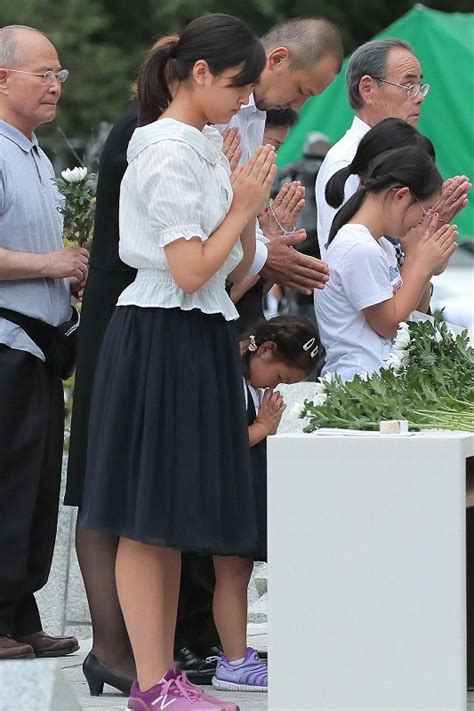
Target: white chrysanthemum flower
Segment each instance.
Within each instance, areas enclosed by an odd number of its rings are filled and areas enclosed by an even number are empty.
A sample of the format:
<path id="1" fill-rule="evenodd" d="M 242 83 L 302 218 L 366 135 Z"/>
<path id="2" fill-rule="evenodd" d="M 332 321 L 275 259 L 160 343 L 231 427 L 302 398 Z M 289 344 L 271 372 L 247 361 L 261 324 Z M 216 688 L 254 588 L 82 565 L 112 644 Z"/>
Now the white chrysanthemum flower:
<path id="1" fill-rule="evenodd" d="M 88 171 L 87 167 L 78 167 L 71 169 L 67 169 L 61 172 L 61 176 L 68 182 L 73 183 L 82 181 L 86 176 Z"/>
<path id="2" fill-rule="evenodd" d="M 407 349 L 410 343 L 410 336 L 408 324 L 405 322 L 403 322 L 399 325 L 393 346 L 396 350 L 403 350 Z"/>
<path id="3" fill-rule="evenodd" d="M 323 405 L 327 398 L 327 394 L 323 393 L 319 394 L 318 394 L 313 398 L 313 402 L 315 406 Z"/>
<path id="4" fill-rule="evenodd" d="M 402 362 L 403 358 L 400 358 L 396 353 L 392 351 L 388 356 L 384 363 L 384 367 L 393 370 L 395 373 L 401 370 Z"/>
<path id="5" fill-rule="evenodd" d="M 318 378 L 319 382 L 324 384 L 328 383 L 332 383 L 334 379 L 334 374 L 329 372 L 328 372 L 323 376 Z"/>

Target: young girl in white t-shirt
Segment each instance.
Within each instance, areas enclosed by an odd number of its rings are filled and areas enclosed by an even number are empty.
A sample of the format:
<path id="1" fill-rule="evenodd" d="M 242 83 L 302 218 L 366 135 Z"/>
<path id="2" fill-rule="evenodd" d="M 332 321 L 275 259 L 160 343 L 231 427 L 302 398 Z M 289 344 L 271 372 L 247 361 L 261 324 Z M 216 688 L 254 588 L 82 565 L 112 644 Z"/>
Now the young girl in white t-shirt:
<path id="1" fill-rule="evenodd" d="M 140 128 L 134 132 L 127 151 L 128 167 L 120 187 L 120 259 L 137 269 L 136 280 L 122 293 L 104 339 L 96 373 L 90 417 L 87 468 L 81 526 L 110 532 L 120 537 L 116 562 L 117 591 L 133 650 L 138 678 L 131 688 L 128 711 L 153 711 L 170 707 L 174 711 L 237 711 L 236 704 L 215 699 L 193 684 L 172 664 L 182 550 L 219 556 L 216 574 L 218 582 L 235 580 L 234 557 L 247 554 L 256 544 L 257 532 L 239 351 L 234 320 L 239 316 L 225 289 L 226 278 L 238 281 L 247 273 L 255 252 L 255 220 L 270 191 L 275 172 L 273 147 L 261 147 L 231 179 L 229 163 L 222 152 L 222 137 L 208 124 L 225 123 L 245 104 L 266 63 L 263 46 L 242 20 L 221 14 L 198 18 L 186 27 L 178 41 L 157 47 L 147 58 L 138 82 Z M 166 80 L 171 67 L 177 82 L 172 98 Z M 244 641 L 228 655 L 245 655 Z M 216 612 L 218 629 L 223 621 Z"/>
<path id="2" fill-rule="evenodd" d="M 422 148 L 413 146 L 393 149 L 379 154 L 370 164 L 359 189 L 336 214 L 329 236 L 327 258 L 331 276 L 324 290 L 315 294 L 315 308 L 322 343 L 327 353 L 323 373 L 336 373 L 345 381 L 360 372 L 372 373 L 379 370 L 388 354 L 399 323 L 407 319 L 426 293 L 432 275 L 443 268 L 455 250 L 456 226 L 438 225 L 438 215 L 430 212 L 441 192 L 442 179 L 431 157 Z M 399 238 L 407 234 L 412 229 L 403 267 L 399 269 L 394 246 L 384 235 Z"/>

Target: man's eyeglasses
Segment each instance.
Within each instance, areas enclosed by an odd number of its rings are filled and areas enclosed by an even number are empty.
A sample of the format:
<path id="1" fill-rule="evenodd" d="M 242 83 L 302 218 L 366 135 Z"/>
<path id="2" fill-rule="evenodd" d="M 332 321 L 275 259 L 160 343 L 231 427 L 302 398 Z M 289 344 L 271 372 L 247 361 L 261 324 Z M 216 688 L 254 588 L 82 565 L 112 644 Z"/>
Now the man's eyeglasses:
<path id="1" fill-rule="evenodd" d="M 430 209 L 430 211 L 426 211 L 422 204 L 420 202 L 412 192 L 413 197 L 418 204 L 422 211 L 423 215 L 421 219 L 421 221 L 432 217 L 433 213 Z"/>
<path id="2" fill-rule="evenodd" d="M 409 98 L 415 98 L 420 92 L 424 98 L 426 97 L 430 89 L 430 84 L 422 84 L 418 83 L 407 85 L 409 86 L 404 85 L 394 82 L 379 78 L 373 78 L 380 82 L 385 83 L 399 87 L 405 90 Z"/>
<path id="3" fill-rule="evenodd" d="M 43 73 L 37 73 L 19 70 L 11 69 L 7 70 L 11 72 L 27 74 L 35 76 L 41 77 L 46 84 L 52 84 L 55 79 L 61 83 L 64 83 L 67 79 L 69 75 L 69 70 L 63 69 L 57 72 L 53 72 L 51 69 Z"/>

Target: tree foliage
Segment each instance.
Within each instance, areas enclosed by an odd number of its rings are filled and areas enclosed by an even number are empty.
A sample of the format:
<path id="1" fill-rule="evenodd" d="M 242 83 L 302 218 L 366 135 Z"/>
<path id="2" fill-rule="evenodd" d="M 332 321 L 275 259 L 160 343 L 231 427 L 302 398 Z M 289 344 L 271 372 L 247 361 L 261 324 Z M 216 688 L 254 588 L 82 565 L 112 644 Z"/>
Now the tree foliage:
<path id="1" fill-rule="evenodd" d="M 341 0 L 337 3 L 327 0 L 248 0 L 244 3 L 240 0 L 141 0 L 69 0 L 17 0 L 0 4 L 0 26 L 11 24 L 25 24 L 42 29 L 58 48 L 63 66 L 69 69 L 70 77 L 64 88 L 55 124 L 40 128 L 42 139 L 57 135 L 58 125 L 71 138 L 87 138 L 94 134 L 102 121 L 113 121 L 125 104 L 138 67 L 147 48 L 160 36 L 172 31 L 179 31 L 189 20 L 206 12 L 225 12 L 242 16 L 260 35 L 281 19 L 305 15 L 322 15 L 333 21 L 340 29 L 343 37 L 346 54 L 406 12 L 415 4 L 413 0 Z M 467 12 L 472 9 L 472 0 L 432 0 L 424 3 L 435 10 Z"/>

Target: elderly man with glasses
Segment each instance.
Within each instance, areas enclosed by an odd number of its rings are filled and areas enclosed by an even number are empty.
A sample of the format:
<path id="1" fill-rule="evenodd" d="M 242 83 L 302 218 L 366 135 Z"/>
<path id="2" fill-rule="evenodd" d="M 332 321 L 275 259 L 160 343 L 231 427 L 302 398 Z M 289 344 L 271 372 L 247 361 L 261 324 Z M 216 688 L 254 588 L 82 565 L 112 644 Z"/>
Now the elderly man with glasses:
<path id="1" fill-rule="evenodd" d="M 361 139 L 370 128 L 386 118 L 399 118 L 415 126 L 419 120 L 423 103 L 431 86 L 423 81 L 422 69 L 409 43 L 397 38 L 385 38 L 368 42 L 356 50 L 350 58 L 346 76 L 349 101 L 356 114 L 349 130 L 328 152 L 317 176 L 316 188 L 318 240 L 322 259 L 325 257 L 327 239 L 336 210 L 328 205 L 325 198 L 325 188 L 332 175 L 352 162 Z M 467 203 L 466 195 L 471 186 L 466 176 L 456 176 L 445 183 L 441 200 L 436 207 L 441 222 L 451 222 L 454 217 Z M 345 198 L 349 198 L 358 188 L 359 178 L 353 175 L 346 181 Z"/>
<path id="2" fill-rule="evenodd" d="M 58 210 L 63 198 L 54 186 L 52 165 L 39 146 L 34 132 L 40 124 L 53 120 L 67 70 L 61 68 L 55 48 L 41 32 L 24 26 L 11 26 L 0 29 L 0 659 L 61 656 L 79 649 L 75 637 L 51 637 L 44 632 L 34 594 L 46 584 L 49 575 L 56 533 L 63 448 L 64 402 L 61 378 L 44 362 L 49 342 L 44 335 L 57 333 L 56 327 L 71 320 L 71 293 L 78 294 L 83 288 L 88 268 L 88 252 L 81 248 L 64 248 L 62 241 L 62 218 Z"/>

